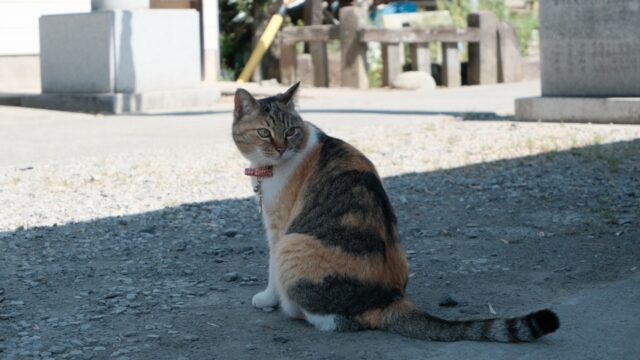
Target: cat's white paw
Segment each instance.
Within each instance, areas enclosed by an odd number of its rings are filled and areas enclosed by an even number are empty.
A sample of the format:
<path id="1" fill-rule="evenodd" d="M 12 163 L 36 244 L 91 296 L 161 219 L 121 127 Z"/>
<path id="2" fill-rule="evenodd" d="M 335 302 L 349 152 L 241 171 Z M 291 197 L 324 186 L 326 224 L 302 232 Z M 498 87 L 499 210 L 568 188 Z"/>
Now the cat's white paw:
<path id="1" fill-rule="evenodd" d="M 260 308 L 275 307 L 279 305 L 279 301 L 277 293 L 268 289 L 254 295 L 252 299 L 252 303 L 254 307 Z"/>

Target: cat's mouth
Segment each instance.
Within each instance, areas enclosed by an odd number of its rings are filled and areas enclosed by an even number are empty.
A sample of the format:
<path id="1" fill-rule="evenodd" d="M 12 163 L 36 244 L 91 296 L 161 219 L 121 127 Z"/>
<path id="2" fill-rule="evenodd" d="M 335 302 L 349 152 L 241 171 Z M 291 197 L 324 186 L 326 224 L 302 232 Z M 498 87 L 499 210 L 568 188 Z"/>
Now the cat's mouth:
<path id="1" fill-rule="evenodd" d="M 270 165 L 276 165 L 285 162 L 289 160 L 295 155 L 295 151 L 288 149 L 281 153 L 279 152 L 274 152 L 264 157 L 271 159 L 276 163 Z"/>

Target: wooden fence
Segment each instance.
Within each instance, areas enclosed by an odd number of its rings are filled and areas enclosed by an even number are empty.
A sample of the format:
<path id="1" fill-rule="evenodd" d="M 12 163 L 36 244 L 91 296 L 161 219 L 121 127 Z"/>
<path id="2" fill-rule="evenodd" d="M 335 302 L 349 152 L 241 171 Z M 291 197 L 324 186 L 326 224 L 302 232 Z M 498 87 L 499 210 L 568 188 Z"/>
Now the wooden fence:
<path id="1" fill-rule="evenodd" d="M 430 72 L 429 43 L 437 42 L 442 44 L 442 84 L 451 87 L 461 85 L 461 72 L 458 48 L 458 42 L 468 42 L 468 79 L 470 84 L 489 84 L 498 82 L 498 20 L 492 12 L 473 13 L 468 15 L 468 28 L 450 28 L 420 29 L 416 28 L 386 29 L 370 28 L 366 27 L 367 14 L 365 9 L 358 7 L 345 7 L 340 9 L 340 25 L 318 25 L 299 27 L 286 27 L 281 30 L 279 37 L 281 49 L 280 69 L 282 84 L 291 84 L 297 80 L 295 47 L 298 42 L 307 42 L 324 46 L 326 51 L 312 53 L 315 86 L 328 86 L 328 65 L 326 43 L 335 40 L 339 40 L 341 56 L 341 84 L 348 87 L 365 88 L 369 87 L 366 69 L 366 51 L 368 42 L 378 42 L 382 44 L 383 67 L 383 85 L 388 85 L 402 70 L 400 51 L 402 44 L 409 43 L 413 69 Z"/>

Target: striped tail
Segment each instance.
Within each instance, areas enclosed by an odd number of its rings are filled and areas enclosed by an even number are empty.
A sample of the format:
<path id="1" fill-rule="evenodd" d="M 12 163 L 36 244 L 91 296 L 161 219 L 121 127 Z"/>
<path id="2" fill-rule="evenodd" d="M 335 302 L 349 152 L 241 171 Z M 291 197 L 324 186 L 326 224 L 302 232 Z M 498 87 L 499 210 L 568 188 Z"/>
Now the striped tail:
<path id="1" fill-rule="evenodd" d="M 407 300 L 399 300 L 405 303 L 404 307 L 391 305 L 386 311 L 385 318 L 381 325 L 382 329 L 408 337 L 434 341 L 457 341 L 464 340 L 510 342 L 528 342 L 532 341 L 557 330 L 560 324 L 557 315 L 549 309 L 537 311 L 521 317 L 502 319 L 498 318 L 494 319 L 459 321 L 450 321 L 438 318 L 417 309 L 413 306 L 406 306 Z"/>

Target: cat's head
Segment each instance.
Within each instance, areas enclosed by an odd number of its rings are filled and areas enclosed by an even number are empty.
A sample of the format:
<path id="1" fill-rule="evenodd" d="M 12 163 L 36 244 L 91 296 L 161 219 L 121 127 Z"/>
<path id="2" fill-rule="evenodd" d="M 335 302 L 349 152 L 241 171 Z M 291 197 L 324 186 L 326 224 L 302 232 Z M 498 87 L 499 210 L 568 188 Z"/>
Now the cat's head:
<path id="1" fill-rule="evenodd" d="M 295 110 L 294 104 L 295 96 L 299 86 L 299 81 L 285 92 L 274 96 L 258 100 L 253 97 L 249 92 L 243 89 L 238 89 L 235 94 L 234 103 L 233 139 L 236 145 L 245 158 L 260 166 L 276 165 L 289 159 L 303 149 L 306 139 L 304 122 Z"/>

